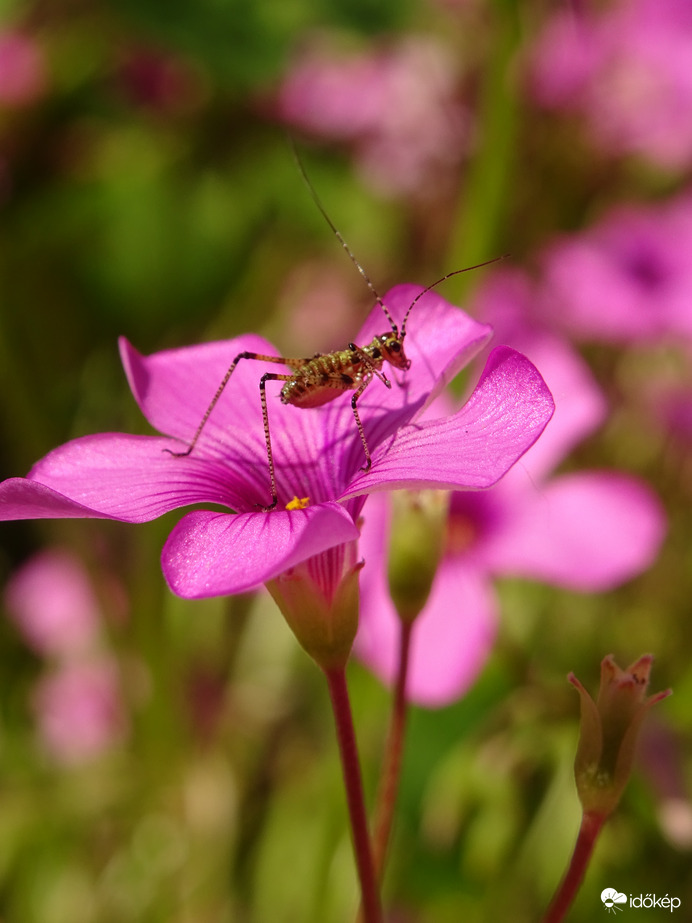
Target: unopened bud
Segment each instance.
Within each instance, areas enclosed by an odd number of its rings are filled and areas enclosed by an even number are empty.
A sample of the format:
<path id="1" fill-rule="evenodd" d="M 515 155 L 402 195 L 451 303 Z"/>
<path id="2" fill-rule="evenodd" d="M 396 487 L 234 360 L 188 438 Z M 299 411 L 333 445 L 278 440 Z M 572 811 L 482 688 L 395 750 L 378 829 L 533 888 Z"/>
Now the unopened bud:
<path id="1" fill-rule="evenodd" d="M 575 761 L 575 776 L 579 797 L 585 812 L 607 817 L 615 809 L 630 776 L 636 748 L 637 737 L 644 717 L 650 707 L 672 693 L 669 689 L 645 699 L 653 658 L 650 654 L 643 656 L 624 671 L 617 666 L 611 654 L 602 661 L 600 687 L 596 703 L 572 673 L 568 679 L 577 689 L 581 698 L 581 733 Z"/>
<path id="2" fill-rule="evenodd" d="M 401 490 L 392 493 L 393 510 L 391 524 L 388 574 L 390 594 L 400 618 L 407 623 L 411 623 L 423 609 L 428 598 L 437 569 L 443 553 L 449 505 L 449 492 L 433 490 Z"/>

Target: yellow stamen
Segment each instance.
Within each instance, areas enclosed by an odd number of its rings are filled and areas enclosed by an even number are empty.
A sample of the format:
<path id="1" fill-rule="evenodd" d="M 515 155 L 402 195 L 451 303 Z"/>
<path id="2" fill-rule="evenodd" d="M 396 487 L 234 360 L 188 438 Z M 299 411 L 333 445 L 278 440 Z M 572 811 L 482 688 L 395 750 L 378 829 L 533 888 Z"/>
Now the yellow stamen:
<path id="1" fill-rule="evenodd" d="M 286 504 L 286 510 L 288 511 L 304 509 L 310 504 L 310 497 L 299 498 L 295 496 L 290 502 Z"/>

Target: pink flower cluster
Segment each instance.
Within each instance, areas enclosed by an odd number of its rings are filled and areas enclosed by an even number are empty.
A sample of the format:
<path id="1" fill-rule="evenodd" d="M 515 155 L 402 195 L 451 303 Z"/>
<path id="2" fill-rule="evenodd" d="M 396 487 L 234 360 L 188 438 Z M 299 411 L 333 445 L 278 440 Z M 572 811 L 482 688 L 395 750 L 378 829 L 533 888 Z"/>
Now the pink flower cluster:
<path id="1" fill-rule="evenodd" d="M 38 680 L 33 692 L 33 706 L 40 740 L 48 753 L 60 764 L 77 765 L 95 758 L 109 749 L 123 737 L 126 725 L 119 674 L 115 661 L 104 649 L 102 634 L 102 614 L 91 583 L 81 563 L 70 553 L 61 549 L 48 549 L 34 556 L 12 575 L 4 593 L 7 611 L 26 641 L 36 653 L 49 661 L 49 667 Z"/>
<path id="2" fill-rule="evenodd" d="M 589 228 L 554 239 L 539 256 L 539 271 L 535 284 L 525 278 L 522 284 L 531 292 L 522 298 L 525 316 L 546 329 L 577 339 L 668 350 L 672 360 L 664 368 L 655 364 L 639 392 L 640 407 L 654 427 L 671 435 L 684 452 L 692 442 L 692 376 L 689 363 L 692 345 L 692 192 L 686 191 L 660 203 L 622 205 L 614 207 Z"/>
<path id="3" fill-rule="evenodd" d="M 683 169 L 689 166 L 692 150 L 692 5 L 691 0 L 613 0 L 597 10 L 589 11 L 586 5 L 559 4 L 531 51 L 532 85 L 536 98 L 547 106 L 569 108 L 580 112 L 589 125 L 592 135 L 604 149 L 615 154 L 639 154 L 666 168 Z"/>
<path id="4" fill-rule="evenodd" d="M 534 324 L 575 339 L 669 351 L 671 360 L 664 369 L 660 364 L 653 367 L 639 396 L 642 411 L 649 411 L 650 421 L 673 437 L 684 448 L 692 443 L 692 375 L 689 364 L 692 346 L 692 191 L 686 190 L 661 202 L 615 205 L 589 228 L 556 238 L 539 256 L 539 270 L 535 282 L 523 281 L 531 293 L 522 298 L 525 316 Z"/>
<path id="5" fill-rule="evenodd" d="M 542 272 L 534 310 L 545 324 L 580 337 L 618 342 L 654 342 L 682 340 L 692 345 L 692 194 L 686 193 L 661 204 L 620 206 L 615 208 L 587 230 L 560 238 L 546 248 L 541 261 Z"/>
<path id="6" fill-rule="evenodd" d="M 606 404 L 585 363 L 564 340 L 528 322 L 533 295 L 528 279 L 518 271 L 497 272 L 476 298 L 476 313 L 494 324 L 498 338 L 519 348 L 534 360 L 554 395 L 556 412 L 541 438 L 491 491 L 452 493 L 445 550 L 427 605 L 414 625 L 408 692 L 413 700 L 429 706 L 444 705 L 459 697 L 473 682 L 488 658 L 496 635 L 499 611 L 492 583 L 494 577 L 520 576 L 583 592 L 608 591 L 644 570 L 655 560 L 666 530 L 665 516 L 655 495 L 640 480 L 612 471 L 587 471 L 556 475 L 552 473 L 575 446 L 604 422 Z M 374 497 L 366 509 L 360 544 L 366 560 L 378 564 L 363 571 L 361 624 L 355 647 L 358 656 L 385 681 L 392 681 L 396 668 L 398 620 L 387 590 L 385 560 L 390 517 L 387 497 Z"/>
<path id="7" fill-rule="evenodd" d="M 360 170 L 367 181 L 382 194 L 415 193 L 441 167 L 457 164 L 468 140 L 467 113 L 455 96 L 457 77 L 454 64 L 446 48 L 429 38 L 411 37 L 375 52 L 347 53 L 337 51 L 326 40 L 309 47 L 296 58 L 279 91 L 277 103 L 279 116 L 290 124 L 325 138 L 347 142 L 353 145 Z"/>

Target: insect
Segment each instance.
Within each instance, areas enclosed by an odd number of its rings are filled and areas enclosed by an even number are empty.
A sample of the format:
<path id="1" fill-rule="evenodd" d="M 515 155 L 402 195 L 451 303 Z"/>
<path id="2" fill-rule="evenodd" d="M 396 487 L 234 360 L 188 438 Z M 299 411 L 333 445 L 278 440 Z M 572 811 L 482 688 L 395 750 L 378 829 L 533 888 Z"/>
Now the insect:
<path id="1" fill-rule="evenodd" d="M 265 387 L 268 381 L 282 381 L 280 399 L 283 404 L 304 408 L 314 408 L 332 401 L 345 392 L 352 391 L 351 407 L 365 454 L 364 472 L 370 469 L 372 460 L 364 429 L 358 410 L 358 400 L 375 377 L 390 389 L 391 382 L 382 370 L 385 362 L 402 371 L 408 370 L 411 364 L 405 353 L 406 322 L 412 309 L 422 296 L 452 276 L 496 262 L 500 257 L 472 266 L 450 272 L 427 287 L 414 298 L 406 312 L 399 329 L 395 323 L 387 307 L 359 262 L 325 210 L 294 147 L 294 152 L 300 172 L 317 207 L 351 260 L 362 276 L 389 323 L 391 329 L 375 336 L 369 344 L 362 347 L 350 342 L 345 349 L 327 353 L 318 353 L 306 358 L 277 357 L 246 351 L 237 354 L 220 383 L 187 448 L 180 452 L 165 450 L 176 457 L 187 457 L 193 452 L 208 420 L 240 360 L 255 360 L 283 365 L 292 370 L 289 374 L 266 372 L 260 377 L 259 386 L 272 501 L 261 509 L 268 512 L 276 508 L 278 501 L 277 486 Z"/>

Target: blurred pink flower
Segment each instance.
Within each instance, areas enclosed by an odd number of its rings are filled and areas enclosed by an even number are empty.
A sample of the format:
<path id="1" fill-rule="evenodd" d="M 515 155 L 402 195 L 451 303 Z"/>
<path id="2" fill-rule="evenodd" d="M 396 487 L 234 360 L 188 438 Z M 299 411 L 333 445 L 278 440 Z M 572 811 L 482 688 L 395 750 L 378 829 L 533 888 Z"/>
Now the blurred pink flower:
<path id="1" fill-rule="evenodd" d="M 115 663 L 107 658 L 96 661 L 64 665 L 40 679 L 34 691 L 33 703 L 40 739 L 46 750 L 57 762 L 67 765 L 76 765 L 96 758 L 122 740 L 126 729 L 126 721 L 122 702 L 120 684 Z"/>
<path id="2" fill-rule="evenodd" d="M 564 329 L 579 336 L 625 342 L 680 338 L 692 339 L 692 195 L 687 193 L 661 205 L 637 206 L 633 205 L 616 208 L 587 230 L 558 240 L 547 248 L 542 259 L 543 277 L 540 296 L 536 303 L 538 312 L 547 325 Z"/>
<path id="3" fill-rule="evenodd" d="M 601 49 L 594 37 L 592 23 L 588 20 L 584 22 L 569 6 L 565 5 L 554 12 L 547 22 L 531 50 L 531 61 L 534 93 L 540 102 L 547 106 L 578 106 L 581 101 L 590 77 L 599 65 Z"/>
<path id="4" fill-rule="evenodd" d="M 47 86 L 47 77 L 46 66 L 42 49 L 32 37 L 19 31 L 8 29 L 0 33 L 0 106 L 17 107 L 31 104 L 43 95 Z"/>
<path id="5" fill-rule="evenodd" d="M 445 552 L 428 601 L 413 630 L 408 692 L 411 699 L 427 706 L 440 706 L 455 700 L 472 684 L 491 650 L 497 627 L 498 605 L 492 586 L 493 577 L 520 576 L 583 592 L 609 590 L 645 570 L 654 561 L 665 532 L 665 517 L 655 495 L 640 481 L 614 471 L 591 471 L 557 475 L 551 474 L 572 448 L 602 423 L 607 408 L 585 365 L 566 343 L 551 335 L 528 329 L 521 320 L 524 310 L 522 302 L 531 296 L 528 282 L 518 273 L 498 273 L 476 298 L 483 317 L 497 323 L 500 339 L 508 339 L 525 350 L 540 369 L 555 398 L 556 411 L 543 436 L 491 490 L 452 493 Z M 383 564 L 389 527 L 388 499 L 381 495 L 372 497 L 366 509 L 360 547 L 366 563 L 361 579 L 362 606 L 360 627 L 354 650 L 359 658 L 386 682 L 391 682 L 396 668 L 398 620 L 389 597 Z"/>
<path id="6" fill-rule="evenodd" d="M 325 138 L 351 142 L 354 146 L 359 167 L 366 180 L 379 192 L 390 195 L 419 191 L 441 166 L 457 164 L 464 150 L 468 136 L 467 113 L 455 97 L 457 76 L 454 62 L 446 48 L 428 38 L 411 37 L 387 48 L 368 53 L 348 54 L 335 51 L 326 41 L 312 46 L 298 57 L 279 92 L 278 113 L 285 121 Z"/>
<path id="7" fill-rule="evenodd" d="M 562 7 L 551 17 L 531 51 L 533 86 L 536 97 L 547 106 L 563 106 L 578 110 L 588 122 L 592 133 L 603 148 L 617 154 L 634 153 L 642 155 L 667 168 L 686 169 L 692 156 L 692 8 L 691 0 L 615 0 L 597 12 L 578 12 Z"/>
<path id="8" fill-rule="evenodd" d="M 81 562 L 67 550 L 49 549 L 36 554 L 11 576 L 5 591 L 6 609 L 29 645 L 41 656 L 64 658 L 80 656 L 93 647 L 98 636 L 101 613 L 88 576 Z"/>
<path id="9" fill-rule="evenodd" d="M 311 569 L 327 581 L 341 575 L 342 546 L 358 539 L 357 521 L 368 494 L 402 486 L 485 487 L 495 482 L 537 440 L 554 410 L 551 395 L 533 365 L 511 348 L 501 347 L 491 353 L 479 383 L 466 405 L 452 415 L 432 421 L 416 422 L 423 410 L 490 337 L 490 328 L 476 322 L 435 293 L 402 284 L 384 296 L 394 322 L 400 324 L 414 298 L 423 295 L 404 342 L 410 366 L 400 387 L 385 388 L 375 380 L 357 404 L 372 456 L 371 469 L 363 471 L 363 447 L 347 393 L 325 406 L 304 410 L 288 405 L 270 411 L 279 506 L 268 513 L 260 508 L 271 499 L 259 391 L 262 363 L 240 362 L 230 387 L 213 411 L 193 454 L 180 459 L 168 453 L 188 443 L 233 357 L 244 351 L 276 356 L 273 346 L 256 335 L 142 356 L 123 339 L 120 351 L 132 390 L 149 423 L 168 436 L 135 436 L 117 433 L 84 436 L 57 448 L 36 464 L 27 478 L 11 478 L 0 484 L 0 519 L 53 518 L 102 518 L 141 523 L 192 503 L 207 506 L 187 513 L 172 530 L 162 555 L 163 571 L 173 591 L 187 599 L 230 594 L 253 590 L 319 555 L 334 551 Z M 387 327 L 377 304 L 356 339 L 367 345 Z M 295 508 L 293 498 L 308 498 L 305 508 Z"/>

